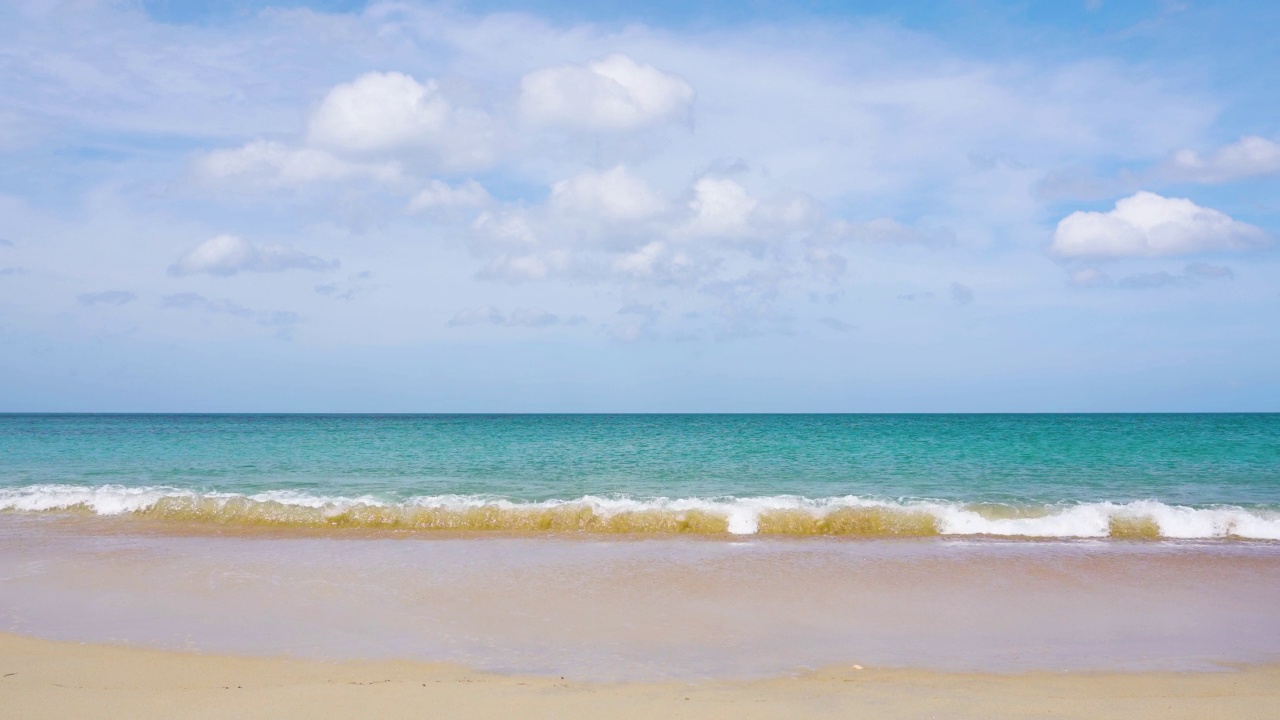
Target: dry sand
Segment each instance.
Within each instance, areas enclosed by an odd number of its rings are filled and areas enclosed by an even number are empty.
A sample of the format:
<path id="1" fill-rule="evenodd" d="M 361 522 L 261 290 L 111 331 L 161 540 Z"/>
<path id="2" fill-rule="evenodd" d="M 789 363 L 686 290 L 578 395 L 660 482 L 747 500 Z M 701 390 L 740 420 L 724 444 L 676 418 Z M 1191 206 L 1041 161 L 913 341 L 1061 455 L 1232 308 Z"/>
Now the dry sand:
<path id="1" fill-rule="evenodd" d="M 939 673 L 910 670 L 840 668 L 796 678 L 735 682 L 607 684 L 479 673 L 447 665 L 404 662 L 323 662 L 199 655 L 110 646 L 54 642 L 0 634 L 0 718 L 393 718 L 696 718 L 700 720 L 801 717 L 890 718 L 1123 718 L 1127 720 L 1197 718 L 1280 719 L 1280 664 L 1200 673 L 1033 673 L 1013 675 Z"/>

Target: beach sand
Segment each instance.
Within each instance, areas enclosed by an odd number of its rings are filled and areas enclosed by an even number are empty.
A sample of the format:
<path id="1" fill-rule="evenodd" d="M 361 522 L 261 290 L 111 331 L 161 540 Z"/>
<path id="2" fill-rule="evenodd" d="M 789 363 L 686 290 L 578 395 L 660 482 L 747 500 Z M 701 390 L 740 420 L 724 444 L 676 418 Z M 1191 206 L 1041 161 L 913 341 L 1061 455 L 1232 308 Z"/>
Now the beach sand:
<path id="1" fill-rule="evenodd" d="M 892 718 L 1110 718 L 1166 720 L 1193 718 L 1273 719 L 1280 716 L 1280 665 L 1242 667 L 1216 672 L 1176 673 L 1050 673 L 996 674 L 944 673 L 913 670 L 839 668 L 792 678 L 746 681 L 592 683 L 555 678 L 485 674 L 449 665 L 405 662 L 325 662 L 201 655 L 111 646 L 54 642 L 0 634 L 0 718 L 318 718 L 363 717 L 392 718 L 697 718 L 701 720 L 794 717 Z"/>
<path id="2" fill-rule="evenodd" d="M 578 538 L 460 537 L 448 539 L 177 534 L 8 516 L 0 524 L 0 630 L 0 709 L 0 718 L 512 718 L 1111 718 L 1280 718 L 1280 620 L 1280 548 L 1267 544 L 760 540 L 751 542 Z"/>

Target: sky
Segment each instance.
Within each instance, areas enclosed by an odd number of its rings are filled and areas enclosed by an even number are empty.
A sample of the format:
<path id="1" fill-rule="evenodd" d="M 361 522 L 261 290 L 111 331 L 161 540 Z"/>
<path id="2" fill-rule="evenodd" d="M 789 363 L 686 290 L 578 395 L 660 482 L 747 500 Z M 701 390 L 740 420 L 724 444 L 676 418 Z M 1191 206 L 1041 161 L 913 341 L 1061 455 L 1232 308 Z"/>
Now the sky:
<path id="1" fill-rule="evenodd" d="M 1 0 L 0 5 L 0 412 L 1055 412 L 1280 410 L 1280 62 L 1280 4 L 1186 0 L 1019 2 L 478 2 Z"/>

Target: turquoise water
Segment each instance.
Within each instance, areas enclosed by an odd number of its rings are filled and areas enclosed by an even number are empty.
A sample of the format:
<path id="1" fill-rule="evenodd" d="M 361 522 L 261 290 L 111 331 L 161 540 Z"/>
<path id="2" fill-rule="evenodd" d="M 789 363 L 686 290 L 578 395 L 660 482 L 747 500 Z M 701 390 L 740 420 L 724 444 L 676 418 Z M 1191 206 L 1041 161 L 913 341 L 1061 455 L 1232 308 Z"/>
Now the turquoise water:
<path id="1" fill-rule="evenodd" d="M 1280 414 L 1176 415 L 372 415 L 0 415 L 0 507 L 16 510 L 66 509 L 74 498 L 104 514 L 121 510 L 107 500 L 134 497 L 129 512 L 157 494 L 187 497 L 227 494 L 302 505 L 383 504 L 510 501 L 517 504 L 577 501 L 585 497 L 639 502 L 680 500 L 731 503 L 742 499 L 789 498 L 787 507 L 876 502 L 906 506 L 925 501 L 964 507 L 999 503 L 1014 508 L 1150 501 L 1176 508 L 1237 507 L 1267 521 L 1280 505 Z"/>

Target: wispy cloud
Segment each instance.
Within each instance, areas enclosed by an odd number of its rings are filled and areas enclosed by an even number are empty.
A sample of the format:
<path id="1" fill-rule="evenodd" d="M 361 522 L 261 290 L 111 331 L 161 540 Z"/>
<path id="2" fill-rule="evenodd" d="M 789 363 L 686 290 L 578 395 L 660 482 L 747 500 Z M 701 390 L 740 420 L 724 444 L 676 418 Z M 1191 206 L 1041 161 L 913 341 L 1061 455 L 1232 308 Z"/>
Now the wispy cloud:
<path id="1" fill-rule="evenodd" d="M 108 290 L 81 294 L 77 296 L 77 300 L 82 304 L 87 306 L 100 305 L 98 304 L 118 306 L 131 302 L 137 298 L 136 294 L 128 291 L 114 290 Z"/>
<path id="2" fill-rule="evenodd" d="M 169 274 L 176 276 L 202 274 L 229 276 L 244 272 L 278 272 L 293 269 L 316 271 L 329 271 L 337 268 L 339 264 L 337 260 L 327 260 L 307 254 L 290 247 L 279 245 L 255 245 L 239 237 L 231 235 L 219 235 L 199 245 L 182 255 L 168 270 Z"/>

